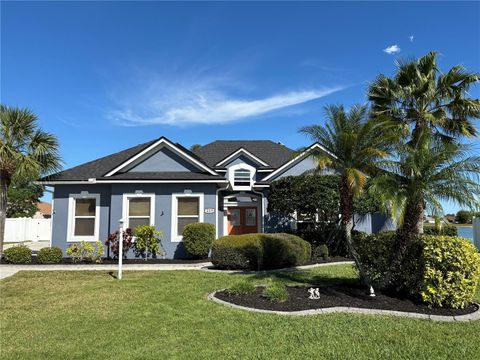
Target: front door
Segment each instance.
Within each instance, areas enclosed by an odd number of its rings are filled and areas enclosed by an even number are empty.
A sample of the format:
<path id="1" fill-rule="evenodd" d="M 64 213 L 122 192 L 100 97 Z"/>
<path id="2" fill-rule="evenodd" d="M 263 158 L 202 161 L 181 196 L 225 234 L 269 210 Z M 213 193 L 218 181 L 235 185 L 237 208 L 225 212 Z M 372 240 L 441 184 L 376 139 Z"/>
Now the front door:
<path id="1" fill-rule="evenodd" d="M 258 223 L 257 208 L 253 207 L 238 207 L 234 208 L 228 208 L 228 235 L 238 235 L 250 233 L 254 233 L 258 232 Z"/>

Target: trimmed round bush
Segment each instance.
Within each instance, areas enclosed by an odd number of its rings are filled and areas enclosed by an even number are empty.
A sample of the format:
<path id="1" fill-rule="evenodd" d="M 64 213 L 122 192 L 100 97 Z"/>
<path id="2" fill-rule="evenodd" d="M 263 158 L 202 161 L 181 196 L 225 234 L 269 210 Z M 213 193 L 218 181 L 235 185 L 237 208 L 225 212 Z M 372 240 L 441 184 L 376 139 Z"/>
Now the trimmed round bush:
<path id="1" fill-rule="evenodd" d="M 257 270 L 261 268 L 263 257 L 263 246 L 258 234 L 247 234 L 243 235 L 233 235 L 225 236 L 213 242 L 212 249 L 211 260 L 215 267 L 225 269 L 252 269 Z"/>
<path id="2" fill-rule="evenodd" d="M 4 250 L 4 254 L 5 258 L 8 263 L 17 264 L 23 264 L 30 263 L 32 259 L 32 250 L 26 246 L 24 245 L 18 245 Z"/>
<path id="3" fill-rule="evenodd" d="M 423 250 L 422 256 L 423 264 L 422 277 L 420 283 L 420 294 L 423 301 L 432 306 L 458 308 L 463 308 L 467 305 L 472 302 L 480 279 L 480 255 L 474 245 L 468 241 L 459 237 L 437 236 L 422 236 Z"/>
<path id="4" fill-rule="evenodd" d="M 328 248 L 326 244 L 322 244 L 315 247 L 312 254 L 312 259 L 316 261 L 319 260 L 324 260 L 328 259 L 329 255 L 329 253 Z"/>
<path id="5" fill-rule="evenodd" d="M 251 269 L 253 270 L 278 268 L 302 265 L 308 262 L 311 258 L 311 245 L 297 236 L 289 234 L 256 234 L 232 235 L 223 237 L 213 242 L 212 251 L 212 263 L 217 267 L 227 269 Z"/>
<path id="6" fill-rule="evenodd" d="M 215 238 L 215 227 L 213 224 L 205 223 L 193 223 L 185 226 L 183 233 L 183 240 L 186 251 L 189 256 L 199 258 L 206 258 L 208 255 L 210 249 Z"/>
<path id="7" fill-rule="evenodd" d="M 311 257 L 311 247 L 310 243 L 295 235 L 283 233 L 278 233 L 274 234 L 259 234 L 263 244 L 263 268 L 270 269 L 303 265 L 310 261 Z"/>
<path id="8" fill-rule="evenodd" d="M 59 247 L 53 247 L 49 248 L 47 247 L 39 250 L 37 255 L 37 259 L 39 263 L 44 264 L 53 264 L 60 263 L 62 259 L 63 256 L 62 251 Z"/>

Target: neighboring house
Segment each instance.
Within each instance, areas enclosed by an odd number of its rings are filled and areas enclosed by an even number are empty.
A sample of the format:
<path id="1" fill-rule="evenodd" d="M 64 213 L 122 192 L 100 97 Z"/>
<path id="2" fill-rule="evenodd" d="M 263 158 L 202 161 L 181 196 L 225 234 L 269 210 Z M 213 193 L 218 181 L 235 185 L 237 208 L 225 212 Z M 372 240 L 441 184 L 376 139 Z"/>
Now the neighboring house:
<path id="1" fill-rule="evenodd" d="M 52 205 L 49 203 L 44 202 L 40 202 L 36 204 L 37 208 L 37 209 L 36 213 L 31 217 L 34 219 L 49 219 L 51 218 L 52 210 Z"/>
<path id="2" fill-rule="evenodd" d="M 424 222 L 428 223 L 429 224 L 435 224 L 435 218 L 431 216 L 427 216 L 429 215 L 425 216 L 424 217 Z"/>
<path id="3" fill-rule="evenodd" d="M 456 215 L 452 214 L 447 214 L 446 216 L 445 214 L 445 219 L 450 223 L 456 223 Z"/>
<path id="4" fill-rule="evenodd" d="M 185 225 L 194 222 L 207 222 L 215 225 L 217 237 L 229 234 L 280 231 L 286 224 L 267 212 L 267 194 L 271 182 L 285 176 L 302 174 L 315 166 L 315 161 L 307 155 L 314 149 L 322 148 L 316 143 L 295 157 L 295 151 L 270 140 L 216 141 L 192 151 L 163 137 L 58 173 L 51 177 L 42 179 L 41 184 L 54 186 L 53 201 L 54 207 L 52 232 L 52 246 L 59 246 L 64 250 L 72 243 L 83 240 L 88 241 L 105 240 L 110 232 L 118 230 L 120 218 L 124 220 L 124 226 L 132 228 L 144 224 L 151 224 L 163 232 L 162 244 L 168 258 L 180 258 L 185 256 L 182 240 L 182 232 Z M 363 226 L 368 233 L 384 227 L 385 220 L 380 223 L 371 217 Z"/>

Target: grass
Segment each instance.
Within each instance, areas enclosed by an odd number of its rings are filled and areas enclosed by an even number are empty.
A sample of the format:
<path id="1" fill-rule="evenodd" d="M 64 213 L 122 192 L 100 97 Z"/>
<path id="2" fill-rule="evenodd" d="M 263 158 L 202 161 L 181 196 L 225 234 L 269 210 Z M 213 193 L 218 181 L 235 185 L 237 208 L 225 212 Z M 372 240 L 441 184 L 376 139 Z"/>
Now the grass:
<path id="1" fill-rule="evenodd" d="M 248 279 L 256 284 L 309 282 L 314 285 L 356 281 L 356 276 L 351 266 L 336 265 L 308 271 L 257 275 L 240 275 L 194 271 L 124 272 L 124 280 L 118 281 L 106 271 L 58 272 L 21 272 L 0 282 L 0 359 L 267 359 L 283 358 L 288 359 L 478 359 L 480 352 L 480 322 L 462 323 L 441 323 L 415 319 L 353 314 L 335 314 L 306 317 L 289 317 L 277 315 L 250 313 L 222 306 L 206 299 L 207 294 L 216 289 L 229 287 L 243 279 Z M 475 298 L 480 302 L 480 293 Z"/>

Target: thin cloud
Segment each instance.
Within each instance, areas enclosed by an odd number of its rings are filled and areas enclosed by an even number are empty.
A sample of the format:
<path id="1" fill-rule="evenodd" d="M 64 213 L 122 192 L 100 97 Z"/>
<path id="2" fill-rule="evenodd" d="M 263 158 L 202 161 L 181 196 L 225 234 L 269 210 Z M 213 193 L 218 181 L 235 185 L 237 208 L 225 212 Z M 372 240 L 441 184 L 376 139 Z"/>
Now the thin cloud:
<path id="1" fill-rule="evenodd" d="M 138 96 L 131 97 L 127 94 L 116 99 L 118 109 L 110 110 L 106 117 L 120 125 L 127 126 L 158 125 L 165 125 L 182 126 L 196 124 L 227 124 L 257 116 L 259 116 L 321 98 L 345 88 L 344 86 L 337 86 L 282 92 L 264 97 L 253 97 L 239 96 L 231 87 L 231 82 L 226 83 L 205 79 L 185 82 L 185 79 L 176 79 L 171 83 L 153 83 L 143 87 L 148 89 Z M 131 94 L 140 93 L 131 88 Z"/>
<path id="2" fill-rule="evenodd" d="M 382 50 L 386 53 L 390 55 L 396 54 L 400 52 L 401 50 L 399 46 L 395 44 L 395 45 L 390 46 Z"/>
<path id="3" fill-rule="evenodd" d="M 410 35 L 412 36 L 409 36 L 409 39 L 412 44 L 414 41 L 414 35 Z"/>

